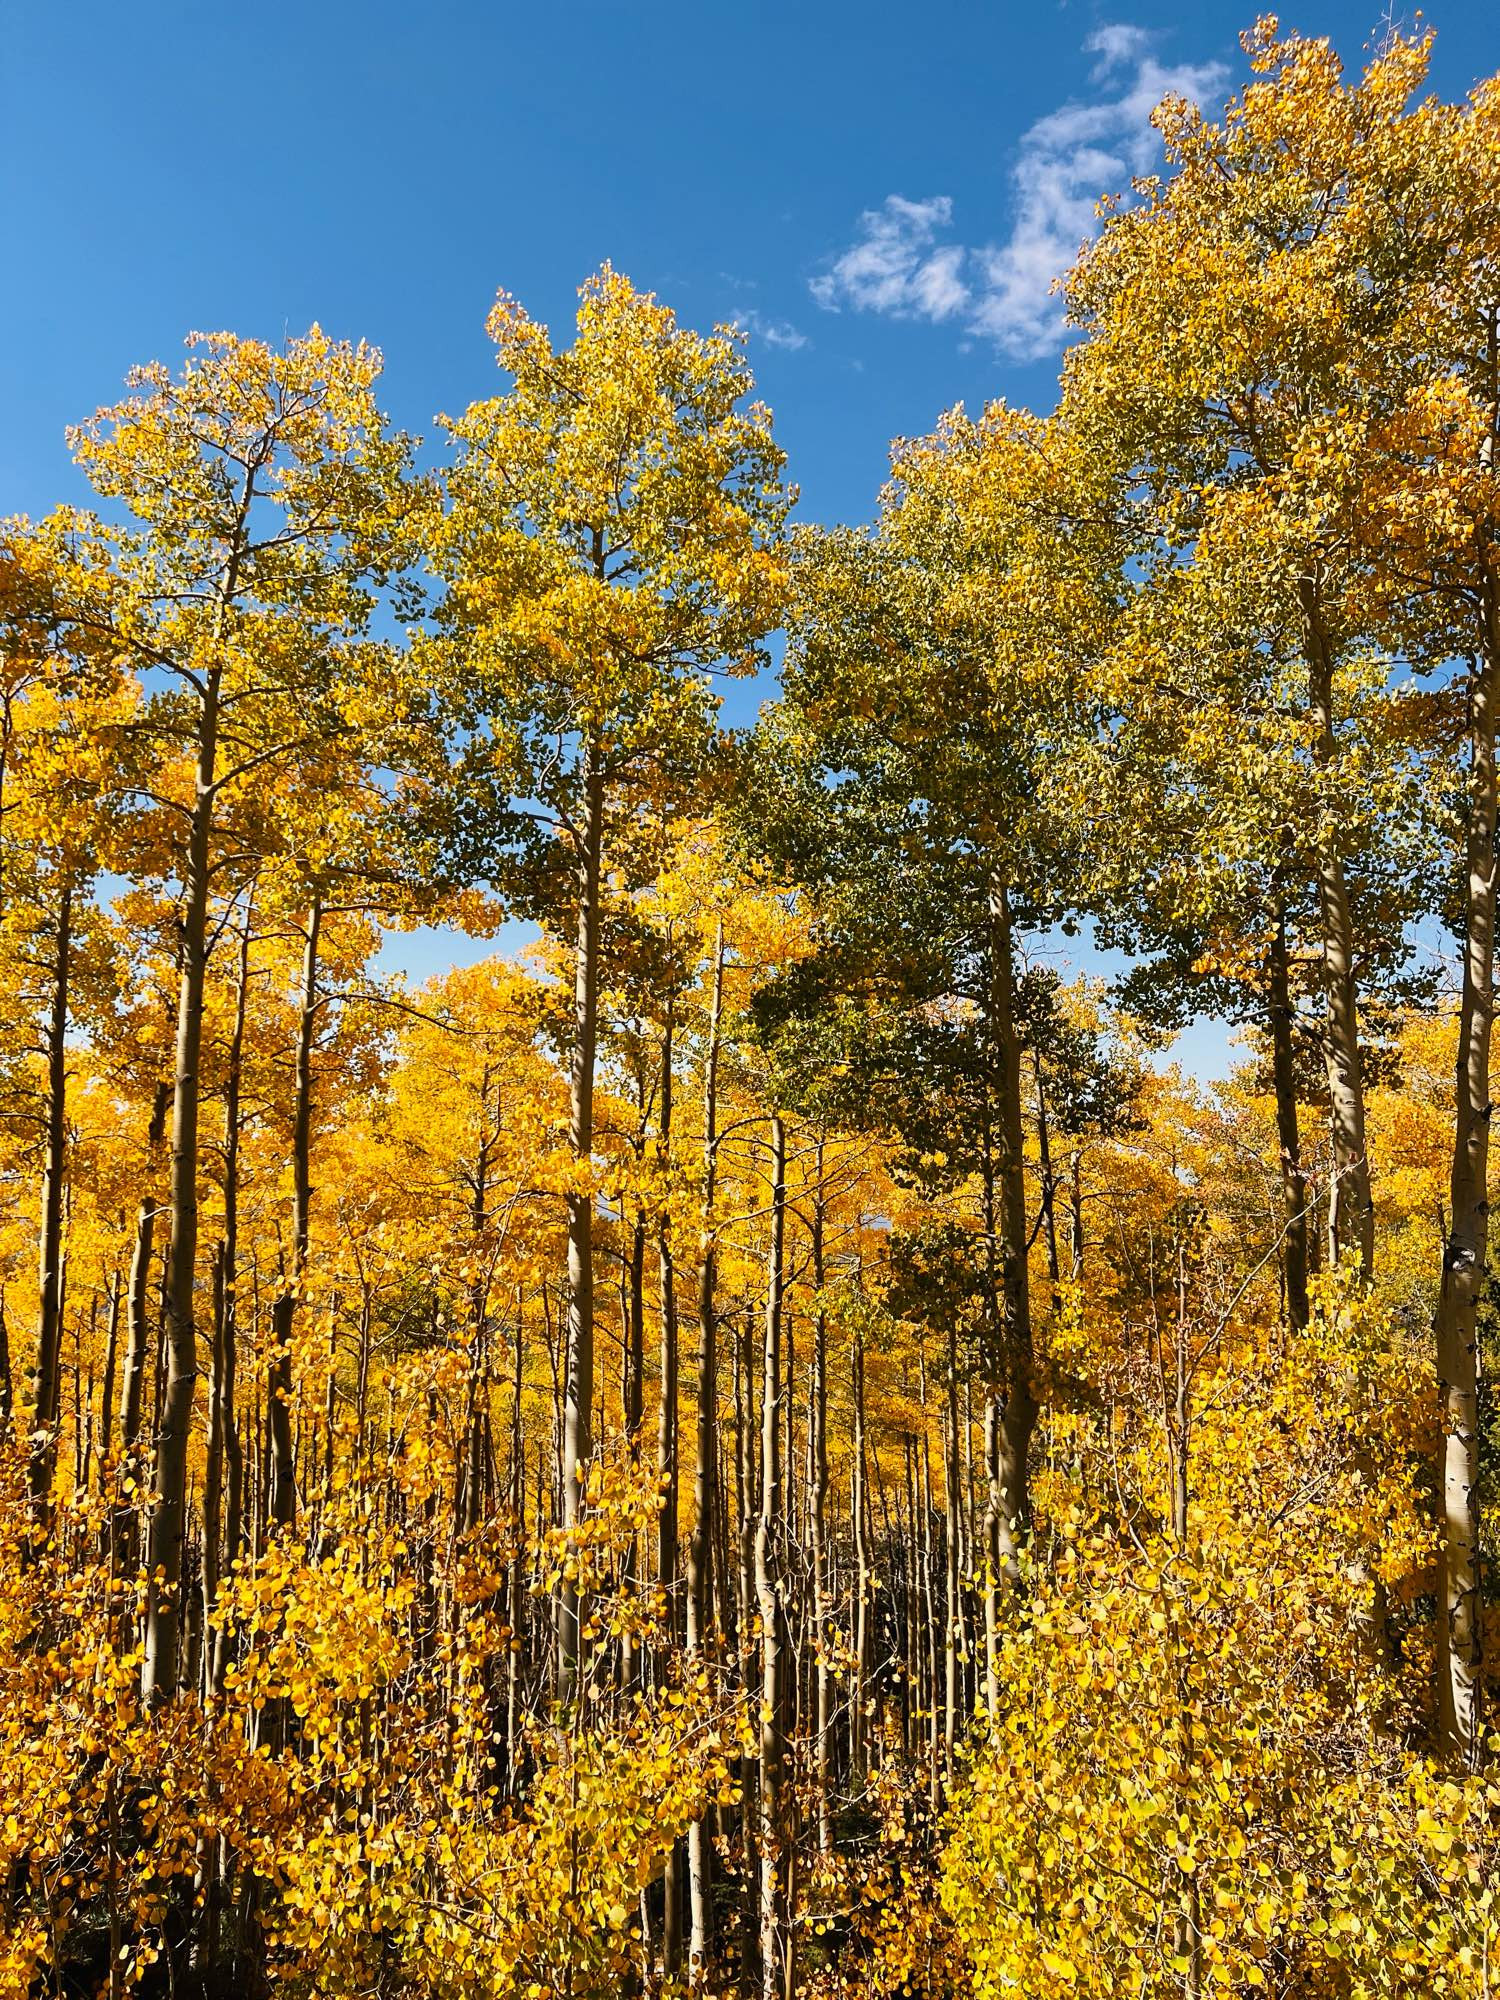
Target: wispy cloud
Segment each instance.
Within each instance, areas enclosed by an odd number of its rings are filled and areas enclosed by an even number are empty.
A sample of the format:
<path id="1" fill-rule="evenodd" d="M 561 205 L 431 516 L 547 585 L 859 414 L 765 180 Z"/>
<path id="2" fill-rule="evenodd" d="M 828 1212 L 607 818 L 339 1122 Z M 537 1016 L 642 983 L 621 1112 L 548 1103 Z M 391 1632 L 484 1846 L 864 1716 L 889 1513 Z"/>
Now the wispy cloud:
<path id="1" fill-rule="evenodd" d="M 1124 64 L 1144 59 L 1150 49 L 1151 33 L 1140 25 L 1123 23 L 1105 23 L 1092 32 L 1083 43 L 1084 52 L 1095 55 L 1098 59 L 1091 73 L 1091 81 L 1102 81 Z"/>
<path id="2" fill-rule="evenodd" d="M 1159 158 L 1159 141 L 1149 119 L 1156 104 L 1169 93 L 1199 100 L 1223 89 L 1228 73 L 1221 63 L 1165 65 L 1152 56 L 1149 32 L 1126 22 L 1096 28 L 1083 46 L 1096 59 L 1091 75 L 1095 95 L 1066 103 L 1033 124 L 1023 136 L 1012 172 L 1012 221 L 1006 237 L 974 246 L 951 240 L 954 205 L 947 194 L 915 200 L 896 194 L 861 216 L 854 241 L 811 281 L 812 296 L 826 310 L 844 307 L 936 322 L 954 321 L 1020 359 L 1037 359 L 1056 349 L 1063 337 L 1062 306 L 1051 288 L 1096 226 L 1095 204 L 1105 192 L 1120 192 Z"/>
<path id="3" fill-rule="evenodd" d="M 950 318 L 969 304 L 969 292 L 960 274 L 966 254 L 962 246 L 939 244 L 938 235 L 952 223 L 952 198 L 942 195 L 915 202 L 893 193 L 880 208 L 863 212 L 855 242 L 810 284 L 817 303 L 835 311 L 843 304 L 899 317 Z"/>
<path id="4" fill-rule="evenodd" d="M 767 316 L 754 307 L 739 307 L 732 314 L 734 323 L 769 346 L 789 351 L 795 351 L 809 345 L 809 336 L 789 320 Z"/>

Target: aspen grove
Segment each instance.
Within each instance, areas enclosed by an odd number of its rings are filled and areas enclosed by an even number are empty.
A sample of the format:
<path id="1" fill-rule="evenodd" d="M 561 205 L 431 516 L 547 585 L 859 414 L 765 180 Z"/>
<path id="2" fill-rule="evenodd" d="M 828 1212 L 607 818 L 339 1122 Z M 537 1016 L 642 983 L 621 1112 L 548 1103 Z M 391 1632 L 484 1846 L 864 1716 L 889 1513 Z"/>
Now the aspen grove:
<path id="1" fill-rule="evenodd" d="M 1488 1257 L 1500 642 L 1500 76 L 1456 104 L 1425 94 L 1430 34 L 1392 32 L 1360 72 L 1266 19 L 1245 36 L 1246 83 L 1226 107 L 1159 106 L 1166 169 L 1112 202 L 1064 283 L 1073 331 L 1050 414 L 995 403 L 898 442 L 871 521 L 807 522 L 734 327 L 700 333 L 606 265 L 559 337 L 502 292 L 491 315 L 497 389 L 417 441 L 386 421 L 371 346 L 200 333 L 70 435 L 97 504 L 0 525 L 0 1995 L 573 2000 L 673 1996 L 1486 1998 L 1500 1989 L 1500 1344 Z M 381 970 L 382 940 L 421 926 L 490 940 L 490 955 L 420 985 Z M 1164 1053 L 1195 1014 L 1239 1030 L 1230 1076 L 1209 1088 Z M 724 726 L 723 680 L 773 689 L 753 729 Z"/>

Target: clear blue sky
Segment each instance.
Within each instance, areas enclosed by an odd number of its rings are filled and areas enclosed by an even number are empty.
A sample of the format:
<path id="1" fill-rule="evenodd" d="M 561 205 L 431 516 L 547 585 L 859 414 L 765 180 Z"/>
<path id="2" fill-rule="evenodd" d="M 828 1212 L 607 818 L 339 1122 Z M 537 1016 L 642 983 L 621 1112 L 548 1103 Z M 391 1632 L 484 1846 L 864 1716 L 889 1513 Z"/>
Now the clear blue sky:
<path id="1" fill-rule="evenodd" d="M 113 397 L 133 361 L 174 358 L 189 328 L 224 328 L 274 339 L 319 320 L 330 333 L 373 340 L 387 355 L 386 403 L 398 422 L 430 435 L 432 415 L 488 392 L 496 377 L 482 322 L 499 285 L 560 327 L 580 281 L 606 257 L 698 324 L 733 317 L 750 327 L 753 359 L 811 517 L 866 517 L 894 435 L 926 429 L 944 406 L 996 395 L 1048 407 L 1057 364 L 1046 280 L 1077 243 L 1094 196 L 1153 160 L 1145 110 L 1166 80 L 1216 100 L 1244 72 L 1237 37 L 1253 9 L 1221 0 L 1038 0 L 1034 6 L 869 0 L 540 7 L 467 0 L 243 7 L 19 1 L 8 10 L 0 89 L 9 283 L 0 328 L 0 512 L 37 511 L 82 494 L 66 457 L 63 427 Z M 1436 87 L 1454 96 L 1500 65 L 1498 0 L 1436 0 Z M 1352 67 L 1379 28 L 1381 0 L 1329 0 L 1282 14 L 1285 26 L 1332 36 Z"/>

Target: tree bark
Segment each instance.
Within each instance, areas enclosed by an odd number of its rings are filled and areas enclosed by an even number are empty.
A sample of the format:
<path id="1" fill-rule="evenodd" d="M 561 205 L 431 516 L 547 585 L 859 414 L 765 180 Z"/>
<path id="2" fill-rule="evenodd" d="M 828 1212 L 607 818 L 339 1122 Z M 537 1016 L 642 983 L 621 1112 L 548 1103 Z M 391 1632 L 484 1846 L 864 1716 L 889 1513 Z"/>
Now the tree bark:
<path id="1" fill-rule="evenodd" d="M 761 1623 L 760 1751 L 760 1933 L 763 2000 L 780 2000 L 791 1987 L 791 1942 L 787 1888 L 788 1850 L 784 1789 L 785 1611 L 780 1589 L 780 1547 L 783 1470 L 781 1460 L 781 1345 L 784 1273 L 785 1177 L 785 1131 L 780 1116 L 771 1119 L 772 1202 L 763 1357 L 760 1509 L 755 1545 L 755 1583 Z"/>
<path id="2" fill-rule="evenodd" d="M 1490 1054 L 1493 1024 L 1496 893 L 1496 674 L 1500 653 L 1500 612 L 1493 578 L 1485 578 L 1482 641 L 1470 687 L 1470 747 L 1464 959 L 1456 1072 L 1456 1113 L 1450 1187 L 1450 1217 L 1436 1320 L 1436 1357 L 1442 1434 L 1440 1471 L 1443 1521 L 1438 1656 L 1440 1732 L 1444 1749 L 1453 1759 L 1477 1766 L 1481 1748 L 1481 1671 L 1478 1367 L 1478 1306 L 1488 1273 L 1488 1163 L 1491 1113 Z"/>
<path id="3" fill-rule="evenodd" d="M 146 1372 L 150 1345 L 148 1301 L 158 1202 L 155 1190 L 148 1187 L 138 1208 L 127 1287 L 127 1340 L 120 1385 L 119 1414 L 121 1467 L 124 1479 L 132 1482 L 134 1490 L 122 1496 L 113 1519 L 116 1572 L 123 1577 L 133 1576 L 139 1565 L 140 1482 L 142 1477 L 141 1442 Z M 153 1176 L 164 1135 L 170 1087 L 161 1082 L 156 1089 L 146 1134 L 146 1154 Z"/>
<path id="4" fill-rule="evenodd" d="M 149 1707 L 174 1696 L 178 1683 L 188 1453 L 197 1370 L 194 1294 L 199 1220 L 197 1189 L 202 1037 L 209 940 L 208 913 L 216 800 L 223 655 L 247 544 L 247 525 L 255 496 L 255 464 L 245 472 L 225 565 L 216 593 L 209 660 L 199 681 L 193 804 L 182 862 L 183 898 L 180 932 L 178 1013 L 174 1057 L 167 1264 L 163 1316 L 167 1360 L 156 1437 L 153 1504 L 148 1535 L 146 1628 L 142 1662 L 142 1692 Z"/>
<path id="5" fill-rule="evenodd" d="M 1177 1244 L 1177 1275 L 1174 1344 L 1175 1381 L 1166 1425 L 1170 1444 L 1171 1519 L 1174 1539 L 1180 1552 L 1187 1550 L 1190 1507 L 1190 1459 L 1192 1418 L 1186 1244 L 1180 1235 Z M 1178 1909 L 1174 1925 L 1174 1957 L 1184 1965 L 1184 2000 L 1198 2000 L 1202 1990 L 1202 1943 L 1200 1887 L 1196 1873 L 1187 1874 L 1179 1886 Z M 1177 1726 L 1181 1798 L 1190 1797 L 1195 1758 L 1191 1711 L 1182 1691 L 1179 1671 Z"/>
<path id="6" fill-rule="evenodd" d="M 579 902 L 575 951 L 574 1031 L 570 1075 L 570 1144 L 577 1174 L 587 1182 L 591 1169 L 593 1145 L 593 1100 L 596 1057 L 598 960 L 601 922 L 600 898 L 605 782 L 600 745 L 591 739 L 584 755 L 581 840 L 577 872 Z M 563 1526 L 576 1532 L 585 1506 L 587 1465 L 592 1453 L 592 1411 L 594 1391 L 593 1203 L 591 1186 L 571 1188 L 567 1198 L 568 1278 L 567 1352 L 563 1447 Z M 583 1623 L 586 1613 L 575 1581 L 564 1581 L 559 1612 L 559 1700 L 567 1705 L 578 1693 Z"/>
<path id="7" fill-rule="evenodd" d="M 488 1333 L 489 1281 L 483 1270 L 484 1235 L 488 1224 L 489 1169 L 491 1142 L 488 1120 L 491 1071 L 487 1064 L 482 1071 L 478 1102 L 479 1128 L 473 1175 L 470 1226 L 475 1272 L 469 1300 L 470 1322 L 463 1456 L 456 1485 L 455 1524 L 459 1536 L 472 1529 L 481 1521 L 487 1454 L 488 1389 L 490 1368 Z M 501 1109 L 497 1096 L 496 1125 L 500 1123 Z"/>
<path id="8" fill-rule="evenodd" d="M 724 945 L 722 916 L 717 925 L 704 1077 L 703 1185 L 699 1254 L 698 1320 L 699 1333 L 694 1500 L 695 1516 L 687 1553 L 686 1636 L 689 1659 L 697 1659 L 706 1642 L 712 1603 L 718 1443 L 717 1418 L 716 1235 L 714 1213 L 717 1153 L 717 1080 L 723 993 Z M 691 1976 L 698 1986 L 705 1981 L 712 1944 L 710 1910 L 712 1847 L 706 1820 L 697 1820 L 689 1828 L 688 1849 L 690 1920 L 689 1961 Z"/>
<path id="9" fill-rule="evenodd" d="M 1373 1274 L 1374 1214 L 1366 1144 L 1364 1098 L 1360 1056 L 1353 922 L 1342 862 L 1327 805 L 1321 803 L 1318 816 L 1317 865 L 1326 1007 L 1325 1046 L 1334 1161 L 1333 1232 L 1340 1256 L 1351 1249 L 1357 1253 L 1361 1278 L 1368 1283 Z M 1315 728 L 1314 754 L 1320 774 L 1331 772 L 1336 756 L 1333 697 L 1334 663 L 1332 647 L 1323 624 L 1315 578 L 1303 579 L 1302 597 L 1309 663 L 1311 718 Z"/>
<path id="10" fill-rule="evenodd" d="M 248 1009 L 252 908 L 247 906 L 240 942 L 234 1019 L 227 1062 L 224 1113 L 223 1233 L 218 1249 L 215 1274 L 215 1336 L 209 1392 L 210 1417 L 203 1504 L 202 1573 L 206 1627 L 211 1618 L 221 1570 L 220 1530 L 224 1475 L 227 1466 L 231 1561 L 242 1503 L 243 1468 L 235 1400 L 237 1365 L 236 1277 L 238 1254 L 238 1178 L 244 1041 Z M 221 1693 L 228 1664 L 228 1633 L 220 1626 L 205 1647 L 208 1696 Z"/>
<path id="11" fill-rule="evenodd" d="M 123 1290 L 121 1272 L 117 1266 L 111 1271 L 109 1285 L 109 1312 L 104 1369 L 100 1395 L 99 1444 L 98 1460 L 101 1482 L 101 1494 L 106 1493 L 113 1441 L 113 1429 L 118 1368 L 118 1341 L 123 1302 Z"/>
<path id="12" fill-rule="evenodd" d="M 4 1289 L 0 1285 L 0 1434 L 8 1437 L 13 1414 L 13 1386 L 9 1334 L 9 1323 L 5 1308 Z"/>
<path id="13" fill-rule="evenodd" d="M 868 1685 L 869 1679 L 871 1570 L 869 1536 L 868 1472 L 866 1442 L 865 1357 L 863 1331 L 857 1321 L 853 1331 L 851 1363 L 852 1383 L 851 1522 L 854 1551 L 853 1661 L 849 1713 L 851 1773 L 857 1790 L 862 1788 L 868 1771 Z"/>
<path id="14" fill-rule="evenodd" d="M 515 1798 L 518 1789 L 522 1722 L 521 1703 L 523 1624 L 525 1613 L 525 1441 L 522 1413 L 525 1350 L 523 1292 L 517 1289 L 510 1455 L 510 1493 L 514 1514 L 515 1548 L 508 1570 L 509 1586 L 508 1619 L 510 1634 L 506 1672 L 505 1750 L 505 1796 Z"/>
<path id="15" fill-rule="evenodd" d="M 660 1381 L 657 1464 L 663 1502 L 658 1521 L 657 1581 L 665 1599 L 668 1637 L 675 1642 L 678 1622 L 676 1609 L 679 1513 L 678 1480 L 678 1329 L 675 1289 L 675 1271 L 668 1218 L 662 1214 L 657 1231 L 660 1325 Z M 669 1002 L 663 1044 L 659 1130 L 664 1166 L 669 1155 L 673 1101 L 674 1021 Z"/>
<path id="16" fill-rule="evenodd" d="M 814 1722 L 819 1851 L 827 1855 L 832 1849 L 831 1786 L 831 1678 L 827 1654 L 828 1637 L 827 1510 L 829 1475 L 827 1428 L 827 1328 L 822 1293 L 825 1282 L 825 1249 L 824 1146 L 819 1140 L 812 1220 L 812 1276 L 814 1289 L 810 1528 L 813 1595 L 813 1633 L 815 1688 Z"/>
<path id="17" fill-rule="evenodd" d="M 962 1473 L 959 1438 L 958 1363 L 956 1331 L 950 1317 L 947 1329 L 946 1406 L 944 1429 L 944 1544 L 945 1568 L 944 1697 L 944 1754 L 946 1783 L 951 1787 L 955 1773 L 956 1744 L 959 1731 L 961 1626 L 960 1491 Z"/>
<path id="18" fill-rule="evenodd" d="M 1002 881 L 992 890 L 992 1025 L 998 1066 L 1000 1125 L 1000 1218 L 1002 1242 L 1004 1404 L 998 1428 L 997 1461 L 999 1495 L 998 1545 L 1000 1564 L 1013 1583 L 1019 1583 L 1019 1554 L 1030 1524 L 1028 1452 L 1038 1413 L 1035 1396 L 1033 1335 L 1030 1311 L 1019 1040 L 1015 1021 L 1014 950 L 1008 892 Z"/>
<path id="19" fill-rule="evenodd" d="M 992 1728 L 999 1724 L 998 1642 L 999 1638 L 998 1576 L 1000 1565 L 1000 1523 L 1002 1511 L 1001 1448 L 1002 1407 L 1000 1398 L 992 1393 L 985 1398 L 984 1441 L 987 1499 L 984 1528 L 985 1550 L 984 1607 L 985 1630 L 985 1676 L 986 1708 Z"/>
<path id="20" fill-rule="evenodd" d="M 992 1121 L 987 1101 L 983 1129 L 983 1218 L 987 1283 L 986 1366 L 987 1388 L 984 1413 L 984 1459 L 986 1500 L 983 1524 L 982 1604 L 984 1625 L 986 1706 L 992 1726 L 998 1721 L 998 1654 L 1001 1492 L 1000 1431 L 1002 1417 L 1003 1345 L 1006 1306 L 1003 1273 L 1003 1247 L 996 1206 L 996 1179 L 992 1149 Z M 1045 1205 L 1048 1162 L 1044 1149 L 1042 1160 Z M 996 1079 L 1003 1076 L 1003 1056 L 994 1066 Z M 1035 1078 L 1040 1101 L 1041 1075 L 1038 1063 Z M 1045 1133 L 1044 1113 L 1040 1113 L 1040 1130 Z"/>
<path id="21" fill-rule="evenodd" d="M 147 1561 L 149 1576 L 141 1688 L 148 1705 L 159 1705 L 177 1690 L 188 1453 L 197 1371 L 197 1349 L 194 1295 L 199 1217 L 197 1184 L 203 1018 L 208 951 L 208 907 L 222 670 L 216 659 L 205 674 L 197 746 L 194 799 L 185 862 L 171 1142 L 168 1251 L 164 1302 L 167 1364 L 157 1438 Z"/>
<path id="22" fill-rule="evenodd" d="M 678 1624 L 677 1589 L 679 1506 L 678 1483 L 678 1329 L 674 1270 L 669 1219 L 663 1211 L 657 1226 L 660 1328 L 660 1368 L 657 1465 L 662 1504 L 658 1518 L 657 1581 L 662 1594 L 668 1647 L 676 1643 Z M 678 1979 L 682 1965 L 682 1843 L 674 1842 L 666 1857 L 664 1871 L 663 1969 L 668 1980 Z M 674 1016 L 669 996 L 663 1035 L 659 1129 L 663 1167 L 669 1159 L 673 1103 Z"/>
<path id="23" fill-rule="evenodd" d="M 1076 1142 L 1071 1152 L 1070 1175 L 1070 1242 L 1071 1274 L 1074 1284 L 1081 1284 L 1084 1274 L 1084 1235 L 1082 1173 L 1082 1147 Z"/>
<path id="24" fill-rule="evenodd" d="M 735 1458 L 736 1548 L 735 1644 L 746 1698 L 753 1712 L 759 1668 L 753 1623 L 756 1522 L 759 1509 L 755 1483 L 755 1414 L 751 1358 L 751 1324 L 748 1312 L 737 1312 L 734 1319 L 733 1401 Z M 758 1749 L 756 1758 L 741 1758 L 741 1828 L 743 1867 L 744 1915 L 741 1928 L 743 1982 L 747 1990 L 754 1985 L 754 1961 L 759 1939 L 760 1886 L 757 1863 Z"/>
<path id="25" fill-rule="evenodd" d="M 1060 1282 L 1060 1264 L 1056 1218 L 1056 1199 L 1057 1181 L 1054 1168 L 1040 1051 L 1033 1048 L 1034 1079 L 1037 1101 L 1037 1128 L 1042 1210 L 1048 1256 L 1048 1272 L 1054 1291 L 1054 1306 L 1057 1302 L 1056 1289 Z"/>
<path id="26" fill-rule="evenodd" d="M 1301 1161 L 1292 1031 L 1293 1023 L 1285 913 L 1279 908 L 1270 948 L 1268 990 L 1273 1078 L 1285 1213 L 1283 1251 L 1288 1319 L 1293 1332 L 1304 1331 L 1309 1320 L 1309 1226 L 1307 1184 Z"/>
<path id="27" fill-rule="evenodd" d="M 632 1453 L 639 1453 L 644 1407 L 644 1324 L 646 1225 L 644 1214 L 638 1207 L 631 1227 L 628 1263 L 622 1275 L 624 1288 L 622 1306 L 625 1327 L 623 1421 L 626 1437 Z M 637 1157 L 642 1155 L 638 1144 Z"/>
<path id="28" fill-rule="evenodd" d="M 293 1344 L 296 1310 L 305 1289 L 310 1237 L 310 1147 L 312 1108 L 312 1058 L 319 1004 L 317 988 L 322 908 L 319 892 L 314 888 L 308 913 L 296 1050 L 292 1146 L 293 1176 L 292 1261 L 272 1306 L 272 1354 L 268 1388 L 268 1412 L 272 1443 L 270 1511 L 273 1522 L 282 1529 L 291 1528 L 297 1516 L 296 1455 L 292 1428 Z"/>
<path id="29" fill-rule="evenodd" d="M 928 1385 L 925 1345 L 919 1349 L 919 1386 L 923 1421 L 919 1469 L 923 1525 L 922 1529 L 923 1599 L 927 1646 L 925 1661 L 926 1675 L 927 1734 L 929 1769 L 929 1808 L 934 1821 L 940 1809 L 943 1775 L 940 1729 L 939 1698 L 941 1647 L 937 1609 L 936 1560 L 933 1537 L 934 1511 L 928 1419 Z"/>
<path id="30" fill-rule="evenodd" d="M 64 872 L 60 888 L 54 939 L 50 1003 L 46 1042 L 46 1107 L 39 1257 L 39 1315 L 32 1388 L 33 1426 L 28 1457 L 28 1482 L 32 1520 L 39 1537 L 45 1538 L 50 1524 L 52 1488 L 56 1465 L 64 1282 L 64 1201 L 66 1166 L 67 1035 L 72 938 L 72 877 Z"/>

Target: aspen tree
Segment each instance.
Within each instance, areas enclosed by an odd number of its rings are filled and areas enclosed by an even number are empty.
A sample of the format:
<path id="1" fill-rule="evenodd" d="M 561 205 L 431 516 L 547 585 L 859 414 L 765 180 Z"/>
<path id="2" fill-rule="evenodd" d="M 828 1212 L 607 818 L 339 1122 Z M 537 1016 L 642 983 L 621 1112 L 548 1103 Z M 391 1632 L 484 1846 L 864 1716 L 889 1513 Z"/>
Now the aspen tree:
<path id="1" fill-rule="evenodd" d="M 1187 561 L 1188 587 L 1237 596 L 1241 670 L 1234 702 L 1303 767 L 1323 977 L 1324 1047 L 1336 1176 L 1335 1236 L 1369 1280 L 1374 1266 L 1374 1211 L 1364 1131 L 1356 924 L 1348 877 L 1360 834 L 1364 774 L 1349 758 L 1358 695 L 1369 705 L 1382 680 L 1368 623 L 1369 562 L 1355 529 L 1359 488 L 1382 406 L 1360 363 L 1370 341 L 1400 317 L 1408 274 L 1396 244 L 1362 234 L 1347 187 L 1353 159 L 1397 114 L 1422 65 L 1419 51 L 1397 38 L 1348 86 L 1327 42 L 1277 43 L 1271 18 L 1243 38 L 1257 76 L 1215 122 L 1181 99 L 1166 99 L 1155 115 L 1167 145 L 1169 173 L 1147 185 L 1142 204 L 1113 212 L 1068 279 L 1071 315 L 1089 334 L 1065 365 L 1065 399 L 1088 427 L 1091 408 L 1126 479 L 1156 511 L 1150 526 L 1164 574 Z"/>
<path id="2" fill-rule="evenodd" d="M 1480 1520 L 1479 1318 L 1489 1259 L 1489 1141 L 1495 968 L 1497 783 L 1496 712 L 1500 651 L 1500 288 L 1497 284 L 1496 194 L 1500 189 L 1500 95 L 1492 78 L 1460 105 L 1414 99 L 1429 62 L 1431 35 L 1390 41 L 1387 119 L 1350 161 L 1350 199 L 1367 240 L 1400 245 L 1405 288 L 1400 318 L 1366 342 L 1360 358 L 1368 379 L 1386 399 L 1386 418 L 1373 441 L 1360 525 L 1370 558 L 1379 611 L 1461 717 L 1459 753 L 1442 727 L 1422 745 L 1445 806 L 1438 807 L 1461 884 L 1457 897 L 1461 968 L 1447 1230 L 1436 1315 L 1443 1533 L 1438 1688 L 1441 1736 L 1451 1756 L 1472 1765 L 1482 1758 Z M 1266 52 L 1286 72 L 1306 58 L 1293 40 Z"/>
<path id="3" fill-rule="evenodd" d="M 371 585 L 387 571 L 405 515 L 407 442 L 387 434 L 372 392 L 381 361 L 373 350 L 332 343 L 317 329 L 281 352 L 222 333 L 197 338 L 180 376 L 155 363 L 131 376 L 139 395 L 99 414 L 73 434 L 77 458 L 99 494 L 132 515 L 137 528 L 112 538 L 114 572 L 101 589 L 91 572 L 64 578 L 68 620 L 79 632 L 105 636 L 140 670 L 166 682 L 145 713 L 160 735 L 164 769 L 151 789 L 178 830 L 171 867 L 182 884 L 178 1020 L 171 1122 L 171 1172 L 166 1293 L 168 1370 L 157 1442 L 148 1559 L 152 1579 L 142 1677 L 147 1699 L 160 1702 L 177 1692 L 188 1454 L 197 1371 L 196 1306 L 201 1045 L 213 885 L 228 865 L 218 833 L 234 796 L 266 782 L 312 735 L 346 726 L 337 673 L 372 609 Z"/>
<path id="4" fill-rule="evenodd" d="M 600 952 L 611 845 L 643 779 L 662 763 L 697 757 L 712 726 L 711 674 L 754 671 L 762 638 L 778 621 L 783 570 L 776 546 L 788 503 L 767 411 L 753 402 L 740 342 L 726 330 L 705 338 L 680 327 L 670 310 L 607 267 L 582 289 L 575 344 L 559 351 L 544 328 L 502 293 L 488 323 L 511 388 L 447 425 L 460 454 L 449 478 L 451 504 L 437 561 L 448 590 L 442 626 L 455 648 L 454 706 L 470 727 L 475 794 L 493 800 L 493 819 L 482 832 L 489 871 L 525 911 L 557 915 L 549 893 L 563 883 L 572 927 L 571 1133 L 579 1184 L 569 1197 L 568 1328 L 564 1450 L 565 1524 L 582 1519 L 594 1400 L 593 1104 L 598 1035 Z M 581 1648 L 579 1595 L 569 1582 L 559 1608 L 560 1694 L 572 1700 Z"/>

